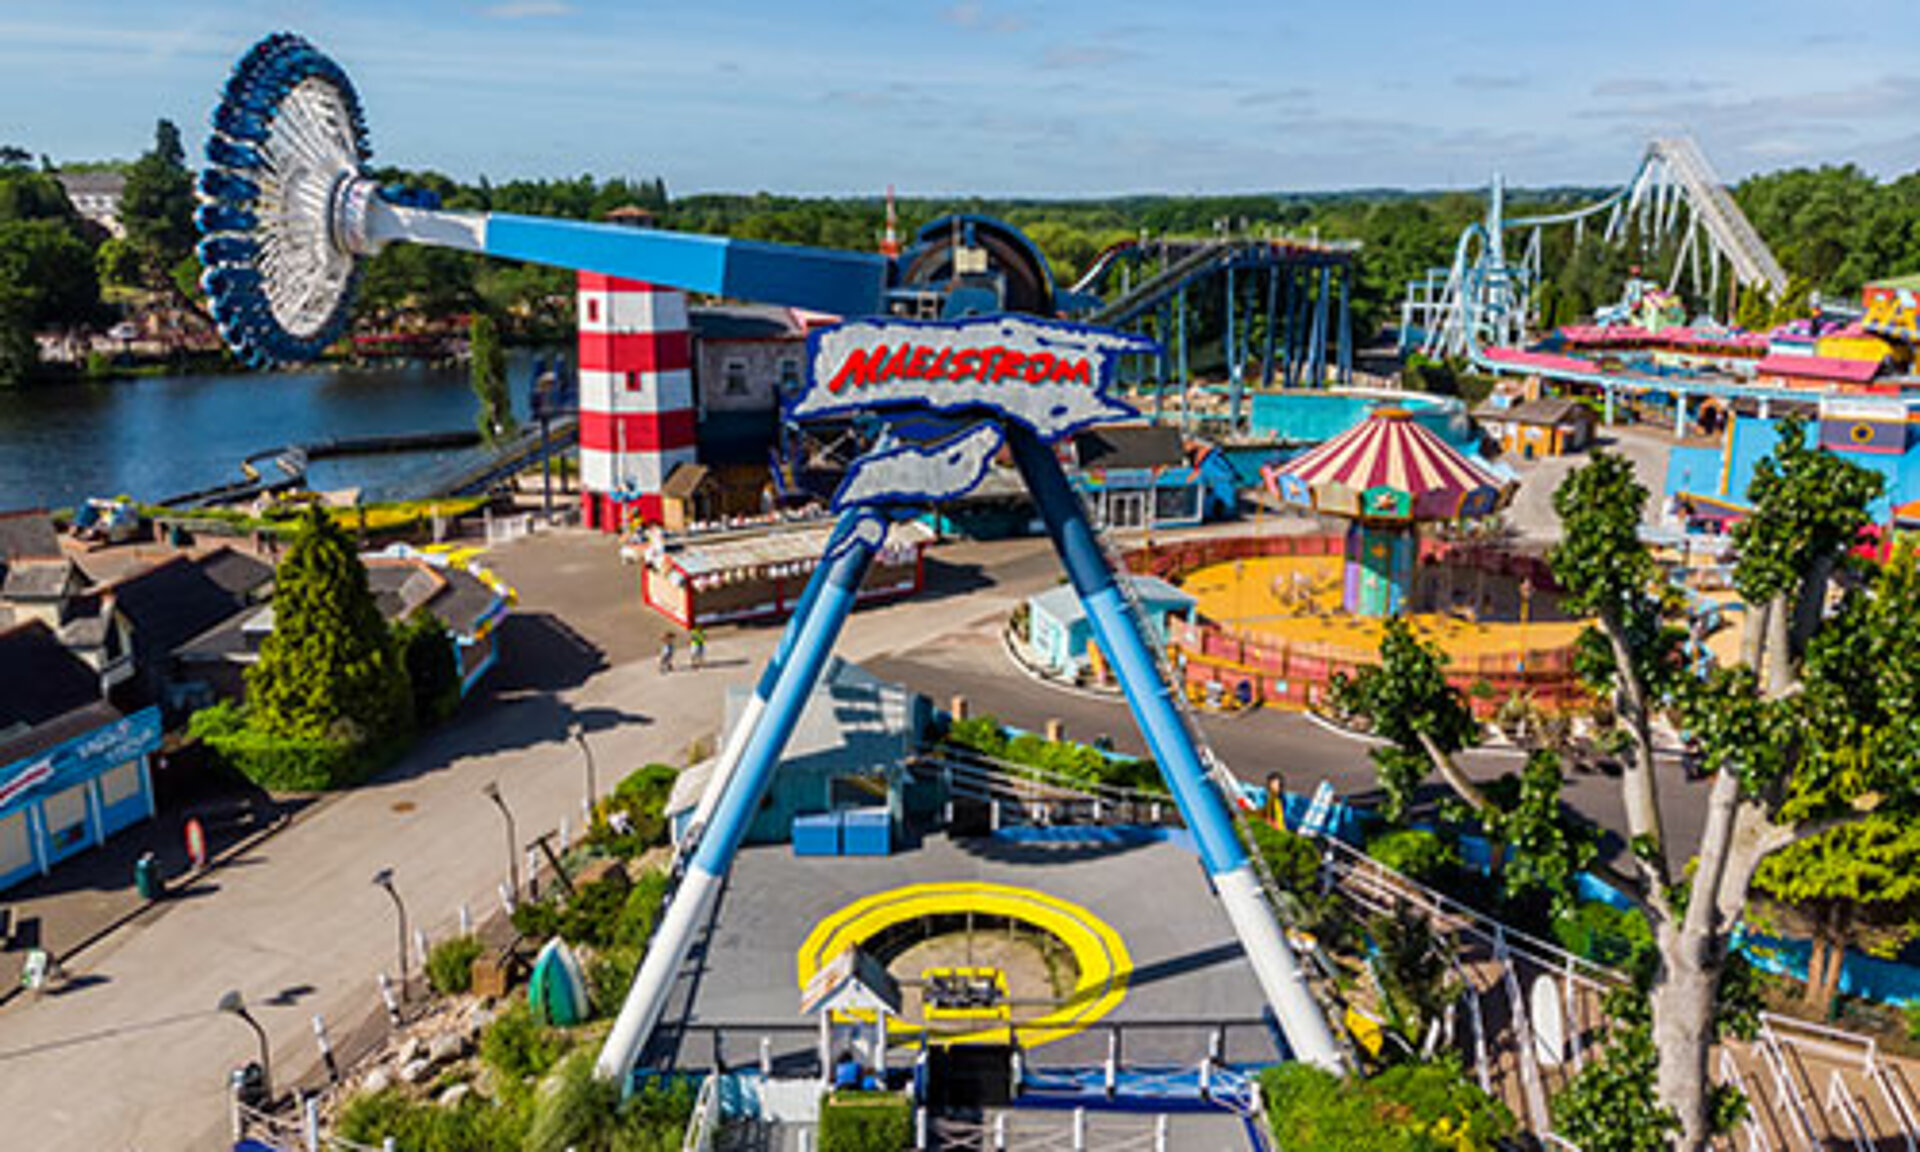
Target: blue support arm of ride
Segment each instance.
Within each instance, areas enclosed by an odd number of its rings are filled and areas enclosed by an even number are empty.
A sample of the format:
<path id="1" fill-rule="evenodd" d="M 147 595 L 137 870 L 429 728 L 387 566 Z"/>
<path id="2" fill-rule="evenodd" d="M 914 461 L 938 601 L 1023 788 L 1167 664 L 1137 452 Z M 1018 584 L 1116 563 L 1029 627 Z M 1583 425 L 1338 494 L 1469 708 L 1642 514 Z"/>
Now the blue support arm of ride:
<path id="1" fill-rule="evenodd" d="M 1009 422 L 1007 433 L 1016 464 L 1039 510 L 1071 582 L 1088 615 L 1096 639 L 1111 660 L 1139 726 L 1185 820 L 1193 832 L 1208 872 L 1217 876 L 1247 865 L 1246 855 L 1218 792 L 1213 788 L 1143 636 L 1139 632 L 1078 497 L 1074 494 L 1052 449 L 1024 426 Z"/>
<path id="2" fill-rule="evenodd" d="M 506 214 L 490 214 L 486 222 L 485 251 L 489 255 L 617 276 L 701 293 L 851 316 L 873 315 L 881 310 L 888 277 L 888 260 L 881 255 L 773 244 L 712 236 Z"/>
<path id="3" fill-rule="evenodd" d="M 805 614 L 794 617 L 800 624 L 774 677 L 764 717 L 747 740 L 735 778 L 719 801 L 695 855 L 694 866 L 715 877 L 726 874 L 783 751 L 855 601 L 873 555 L 884 540 L 885 521 L 872 511 L 856 510 L 843 515 L 822 564 L 826 577 L 814 581 L 820 588 Z M 862 523 L 878 522 L 883 530 L 870 540 L 862 532 Z"/>

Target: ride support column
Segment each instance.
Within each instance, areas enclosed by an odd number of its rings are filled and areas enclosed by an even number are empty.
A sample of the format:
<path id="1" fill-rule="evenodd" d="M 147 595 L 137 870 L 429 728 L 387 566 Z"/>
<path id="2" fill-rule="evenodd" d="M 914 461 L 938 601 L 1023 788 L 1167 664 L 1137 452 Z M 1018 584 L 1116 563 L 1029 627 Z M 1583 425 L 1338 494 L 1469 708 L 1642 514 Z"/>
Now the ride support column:
<path id="1" fill-rule="evenodd" d="M 762 715 L 744 739 L 737 770 L 726 783 L 598 1058 L 595 1074 L 620 1084 L 624 1093 L 633 1069 L 660 1016 L 701 923 L 705 921 L 782 754 L 852 608 L 871 561 L 886 540 L 887 520 L 876 512 L 857 509 L 842 515 L 814 580 L 819 586 L 803 615 L 796 613 L 790 643 L 783 638 L 787 657 L 774 674 Z"/>
<path id="2" fill-rule="evenodd" d="M 1282 932 L 1237 835 L 1221 795 L 1211 783 L 1155 661 L 1135 622 L 1097 539 L 1051 448 L 1024 426 L 1010 422 L 1007 435 L 1016 462 L 1100 644 L 1117 673 L 1132 712 L 1185 821 L 1268 1002 L 1296 1058 L 1338 1073 L 1344 1071 L 1332 1033 Z"/>

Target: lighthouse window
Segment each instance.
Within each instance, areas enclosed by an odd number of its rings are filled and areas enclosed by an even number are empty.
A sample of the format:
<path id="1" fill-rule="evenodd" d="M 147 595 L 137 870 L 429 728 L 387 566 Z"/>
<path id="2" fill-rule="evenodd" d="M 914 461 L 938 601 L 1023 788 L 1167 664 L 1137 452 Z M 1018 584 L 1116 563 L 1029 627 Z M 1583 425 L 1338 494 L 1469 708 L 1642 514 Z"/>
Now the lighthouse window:
<path id="1" fill-rule="evenodd" d="M 597 323 L 599 320 L 599 301 L 591 298 L 586 301 L 586 315 L 589 323 Z"/>
<path id="2" fill-rule="evenodd" d="M 728 360 L 725 366 L 723 394 L 729 396 L 747 396 L 750 391 L 747 372 L 747 363 L 743 360 Z"/>
<path id="3" fill-rule="evenodd" d="M 630 371 L 625 374 L 625 387 L 628 392 L 637 392 L 641 390 L 642 382 L 642 373 L 638 371 Z"/>

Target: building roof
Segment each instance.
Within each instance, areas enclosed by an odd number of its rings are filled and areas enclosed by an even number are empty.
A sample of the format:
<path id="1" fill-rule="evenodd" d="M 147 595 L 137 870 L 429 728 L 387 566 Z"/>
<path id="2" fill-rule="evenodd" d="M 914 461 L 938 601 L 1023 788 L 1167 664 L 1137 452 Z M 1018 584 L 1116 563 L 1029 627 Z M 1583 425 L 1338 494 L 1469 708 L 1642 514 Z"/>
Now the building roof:
<path id="1" fill-rule="evenodd" d="M 1136 597 L 1145 605 L 1166 605 L 1177 611 L 1184 611 L 1198 602 L 1193 595 L 1159 578 L 1146 575 L 1130 574 L 1125 577 L 1131 584 Z M 1068 584 L 1062 584 L 1029 598 L 1030 609 L 1069 625 L 1081 620 L 1085 614 L 1076 591 Z"/>
<path id="2" fill-rule="evenodd" d="M 383 615 L 390 620 L 401 619 L 424 607 L 457 636 L 473 634 L 483 620 L 501 602 L 502 594 L 471 573 L 451 566 L 440 567 L 419 558 L 372 556 L 365 558 L 370 588 Z"/>
<path id="3" fill-rule="evenodd" d="M 70 198 L 83 195 L 104 195 L 119 196 L 124 193 L 126 178 L 124 173 L 112 170 L 94 170 L 88 171 L 56 173 L 56 178 Z"/>
<path id="4" fill-rule="evenodd" d="M 243 607 L 245 600 L 215 581 L 201 566 L 185 556 L 174 556 L 159 564 L 109 585 L 119 612 L 133 628 L 133 646 L 143 663 L 168 653 L 235 614 Z"/>
<path id="5" fill-rule="evenodd" d="M 42 509 L 0 513 L 0 571 L 13 561 L 25 559 L 55 559 L 63 555 L 50 515 Z"/>
<path id="6" fill-rule="evenodd" d="M 85 586 L 85 576 L 71 559 L 62 557 L 58 559 L 40 559 L 17 561 L 8 565 L 4 580 L 0 585 L 0 597 L 16 602 L 45 602 L 63 600 Z"/>
<path id="7" fill-rule="evenodd" d="M 1185 466 L 1187 461 L 1179 429 L 1168 425 L 1130 424 L 1102 426 L 1074 435 L 1073 443 L 1076 465 L 1083 469 L 1148 469 Z"/>
<path id="8" fill-rule="evenodd" d="M 1280 492 L 1292 503 L 1310 503 L 1316 509 L 1342 515 L 1391 517 L 1397 519 L 1443 519 L 1491 513 L 1512 493 L 1509 485 L 1484 466 L 1456 450 L 1402 409 L 1381 409 L 1357 426 L 1276 469 Z M 1404 495 L 1380 505 L 1369 495 L 1361 508 L 1361 495 L 1387 489 Z"/>
<path id="9" fill-rule="evenodd" d="M 39 621 L 31 621 L 0 633 L 0 739 L 10 739 L 63 715 L 101 700 L 101 687 L 97 674 L 82 660 L 67 650 L 51 628 Z M 0 764 L 11 762 L 4 752 L 0 752 Z"/>
<path id="10" fill-rule="evenodd" d="M 1593 418 L 1592 410 L 1574 399 L 1563 397 L 1543 397 L 1520 403 L 1504 409 L 1483 408 L 1480 412 L 1487 417 L 1520 424 L 1555 426 L 1578 422 L 1591 422 Z"/>
<path id="11" fill-rule="evenodd" d="M 1880 362 L 1869 360 L 1852 360 L 1801 354 L 1777 354 L 1766 356 L 1755 366 L 1757 374 L 1852 383 L 1865 383 L 1873 379 L 1879 370 Z"/>
<path id="12" fill-rule="evenodd" d="M 776 565 L 795 565 L 807 570 L 817 564 L 835 527 L 832 520 L 803 527 L 755 531 L 701 538 L 669 547 L 668 561 L 688 577 L 728 572 L 748 572 Z M 918 520 L 893 524 L 888 533 L 888 546 L 897 548 L 927 544 L 935 537 L 932 529 Z"/>
<path id="13" fill-rule="evenodd" d="M 683 461 L 673 469 L 661 486 L 661 497 L 668 499 L 690 499 L 711 473 L 705 465 Z"/>
<path id="14" fill-rule="evenodd" d="M 725 304 L 689 308 L 688 318 L 690 327 L 700 339 L 708 341 L 761 341 L 800 340 L 804 335 L 804 329 L 792 310 L 783 307 L 764 305 Z"/>
<path id="15" fill-rule="evenodd" d="M 197 558 L 194 562 L 208 579 L 237 598 L 248 599 L 256 592 L 273 581 L 275 574 L 274 566 L 255 557 L 223 545 Z"/>
<path id="16" fill-rule="evenodd" d="M 1912 274 L 1884 279 L 1871 282 L 1865 287 L 1870 289 L 1903 290 L 1913 290 L 1920 291 L 1920 272 Z"/>

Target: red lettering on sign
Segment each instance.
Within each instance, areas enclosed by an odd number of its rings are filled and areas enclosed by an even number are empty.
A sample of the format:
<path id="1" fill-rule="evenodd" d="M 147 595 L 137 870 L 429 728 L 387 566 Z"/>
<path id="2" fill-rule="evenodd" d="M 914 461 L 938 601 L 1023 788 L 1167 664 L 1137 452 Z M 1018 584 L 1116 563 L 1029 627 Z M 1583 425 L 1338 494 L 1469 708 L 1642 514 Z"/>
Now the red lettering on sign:
<path id="1" fill-rule="evenodd" d="M 928 375 L 928 369 L 934 351 L 926 346 L 915 346 L 903 373 L 907 379 L 925 379 Z"/>
<path id="2" fill-rule="evenodd" d="M 1020 366 L 1027 360 L 1027 356 L 1022 352 L 1007 350 L 997 364 L 993 378 L 995 382 L 1017 376 Z"/>
<path id="3" fill-rule="evenodd" d="M 1050 353 L 1041 352 L 1029 357 L 1024 368 L 1024 376 L 1029 383 L 1038 384 L 1045 382 L 1048 378 L 1055 365 L 1055 357 Z"/>
<path id="4" fill-rule="evenodd" d="M 928 379 L 939 380 L 947 379 L 946 369 L 953 354 L 951 348 L 941 348 L 927 373 Z"/>
<path id="5" fill-rule="evenodd" d="M 851 352 L 828 384 L 828 392 L 837 394 L 850 384 L 861 385 L 873 383 L 876 359 L 883 358 L 887 348 L 882 345 L 874 350 L 874 359 L 869 359 L 869 351 L 857 348 Z"/>
<path id="6" fill-rule="evenodd" d="M 967 350 L 956 353 L 952 358 L 948 379 L 961 380 L 978 373 L 983 353 L 976 350 Z"/>
<path id="7" fill-rule="evenodd" d="M 913 349 L 911 345 L 902 345 L 894 353 L 878 379 L 882 382 L 903 377 Z"/>
<path id="8" fill-rule="evenodd" d="M 1054 382 L 1070 382 L 1092 387 L 1092 382 L 1090 362 L 1086 357 L 1070 360 L 1063 358 L 1055 362 L 1052 378 Z"/>

